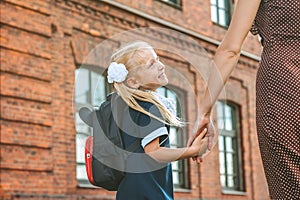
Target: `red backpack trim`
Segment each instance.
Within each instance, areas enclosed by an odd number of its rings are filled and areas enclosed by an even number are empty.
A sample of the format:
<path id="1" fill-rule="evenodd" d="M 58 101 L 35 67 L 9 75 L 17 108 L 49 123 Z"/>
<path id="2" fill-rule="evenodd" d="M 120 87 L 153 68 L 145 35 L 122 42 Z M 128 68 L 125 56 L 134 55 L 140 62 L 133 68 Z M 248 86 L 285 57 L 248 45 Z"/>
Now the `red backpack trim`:
<path id="1" fill-rule="evenodd" d="M 86 140 L 85 149 L 85 156 L 86 170 L 89 182 L 94 185 L 95 185 L 95 182 L 93 178 L 92 162 L 93 160 L 93 136 L 89 136 Z"/>

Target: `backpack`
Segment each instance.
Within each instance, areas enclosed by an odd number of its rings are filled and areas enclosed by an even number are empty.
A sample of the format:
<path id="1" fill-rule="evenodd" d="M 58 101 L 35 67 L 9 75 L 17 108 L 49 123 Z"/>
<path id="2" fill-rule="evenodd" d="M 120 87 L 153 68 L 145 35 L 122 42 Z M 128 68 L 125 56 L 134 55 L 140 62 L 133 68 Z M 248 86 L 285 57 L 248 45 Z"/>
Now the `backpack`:
<path id="1" fill-rule="evenodd" d="M 85 160 L 87 176 L 90 183 L 95 186 L 101 187 L 110 191 L 116 191 L 121 181 L 125 175 L 126 158 L 140 145 L 140 140 L 136 140 L 125 150 L 120 130 L 117 124 L 118 116 L 112 113 L 112 102 L 120 104 L 124 103 L 116 93 L 111 93 L 107 98 L 105 102 L 100 105 L 99 109 L 92 111 L 86 107 L 82 107 L 79 111 L 79 116 L 85 123 L 93 128 L 93 136 L 88 137 L 85 144 Z"/>

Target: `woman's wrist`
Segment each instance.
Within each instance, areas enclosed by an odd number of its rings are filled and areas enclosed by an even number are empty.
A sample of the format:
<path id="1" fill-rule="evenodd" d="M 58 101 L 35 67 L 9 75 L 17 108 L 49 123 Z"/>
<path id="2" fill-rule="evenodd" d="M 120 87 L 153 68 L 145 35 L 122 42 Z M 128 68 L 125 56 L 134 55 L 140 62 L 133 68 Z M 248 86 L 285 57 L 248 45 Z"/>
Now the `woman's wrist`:
<path id="1" fill-rule="evenodd" d="M 212 111 L 211 107 L 202 107 L 199 112 L 200 113 L 200 117 L 201 115 L 204 119 L 204 117 L 207 118 L 208 116 L 208 119 L 211 115 Z"/>
<path id="2" fill-rule="evenodd" d="M 211 112 L 209 112 L 203 113 L 203 112 L 199 115 L 201 116 L 201 120 L 203 124 L 208 124 L 211 120 Z"/>

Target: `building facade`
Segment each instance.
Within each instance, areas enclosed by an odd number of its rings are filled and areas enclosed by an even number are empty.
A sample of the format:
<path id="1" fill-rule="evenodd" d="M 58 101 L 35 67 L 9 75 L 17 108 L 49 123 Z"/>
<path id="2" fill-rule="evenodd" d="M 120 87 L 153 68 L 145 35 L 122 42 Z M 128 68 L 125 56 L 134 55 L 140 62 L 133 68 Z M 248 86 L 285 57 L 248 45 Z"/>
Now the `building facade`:
<path id="1" fill-rule="evenodd" d="M 97 107 L 112 89 L 106 82 L 104 71 L 108 65 L 111 52 L 129 41 L 144 40 L 154 46 L 161 60 L 165 64 L 169 81 L 169 85 L 160 89 L 159 93 L 175 101 L 178 116 L 192 123 L 181 129 L 171 128 L 170 138 L 172 147 L 176 148 L 185 145 L 188 137 L 193 131 L 197 116 L 197 112 L 208 76 L 211 58 L 227 30 L 234 7 L 234 0 L 130 0 L 43 0 L 39 1 L 1 0 L 1 113 L 0 124 L 1 128 L 0 147 L 1 152 L 0 169 L 0 199 L 96 199 L 103 200 L 115 198 L 115 193 L 91 186 L 87 179 L 83 154 L 85 138 L 92 133 L 92 129 L 82 122 L 78 116 L 78 111 L 81 106 Z M 219 135 L 217 144 L 200 165 L 189 159 L 172 163 L 175 194 L 176 200 L 215 199 L 233 199 L 264 200 L 269 198 L 257 140 L 255 122 L 255 80 L 261 48 L 258 38 L 249 34 L 245 43 L 238 63 L 214 109 L 214 121 Z"/>

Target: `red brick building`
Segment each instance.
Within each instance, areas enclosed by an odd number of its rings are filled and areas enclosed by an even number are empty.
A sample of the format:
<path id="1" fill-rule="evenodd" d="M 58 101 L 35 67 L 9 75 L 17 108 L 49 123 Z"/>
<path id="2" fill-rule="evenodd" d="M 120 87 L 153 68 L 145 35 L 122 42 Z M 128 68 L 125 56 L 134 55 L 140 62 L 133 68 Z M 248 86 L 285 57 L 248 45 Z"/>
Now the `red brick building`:
<path id="1" fill-rule="evenodd" d="M 224 35 L 229 22 L 234 4 L 233 0 L 130 0 L 37 0 L 1 0 L 1 116 L 0 121 L 1 129 L 0 148 L 1 152 L 0 167 L 0 199 L 114 199 L 116 193 L 93 187 L 88 184 L 84 169 L 83 146 L 84 140 L 91 130 L 78 119 L 76 112 L 81 105 L 96 106 L 109 90 L 102 75 L 109 53 L 127 41 L 135 39 L 150 41 L 155 47 L 159 47 L 157 53 L 168 68 L 169 86 L 159 91 L 178 102 L 180 115 L 189 121 L 194 122 L 197 116 L 197 106 L 196 101 L 200 101 L 204 86 L 209 65 L 205 65 L 213 55 Z M 214 199 L 263 200 L 268 199 L 268 193 L 259 151 L 255 126 L 255 80 L 261 48 L 257 38 L 249 35 L 244 45 L 239 62 L 217 104 L 214 114 L 215 123 L 219 131 L 219 142 L 200 166 L 190 160 L 173 163 L 173 174 L 176 200 Z M 189 125 L 182 130 L 173 130 L 172 140 L 175 146 L 181 146 L 185 144 L 188 134 L 192 133 L 193 126 Z M 195 69 L 198 63 L 202 71 Z"/>

